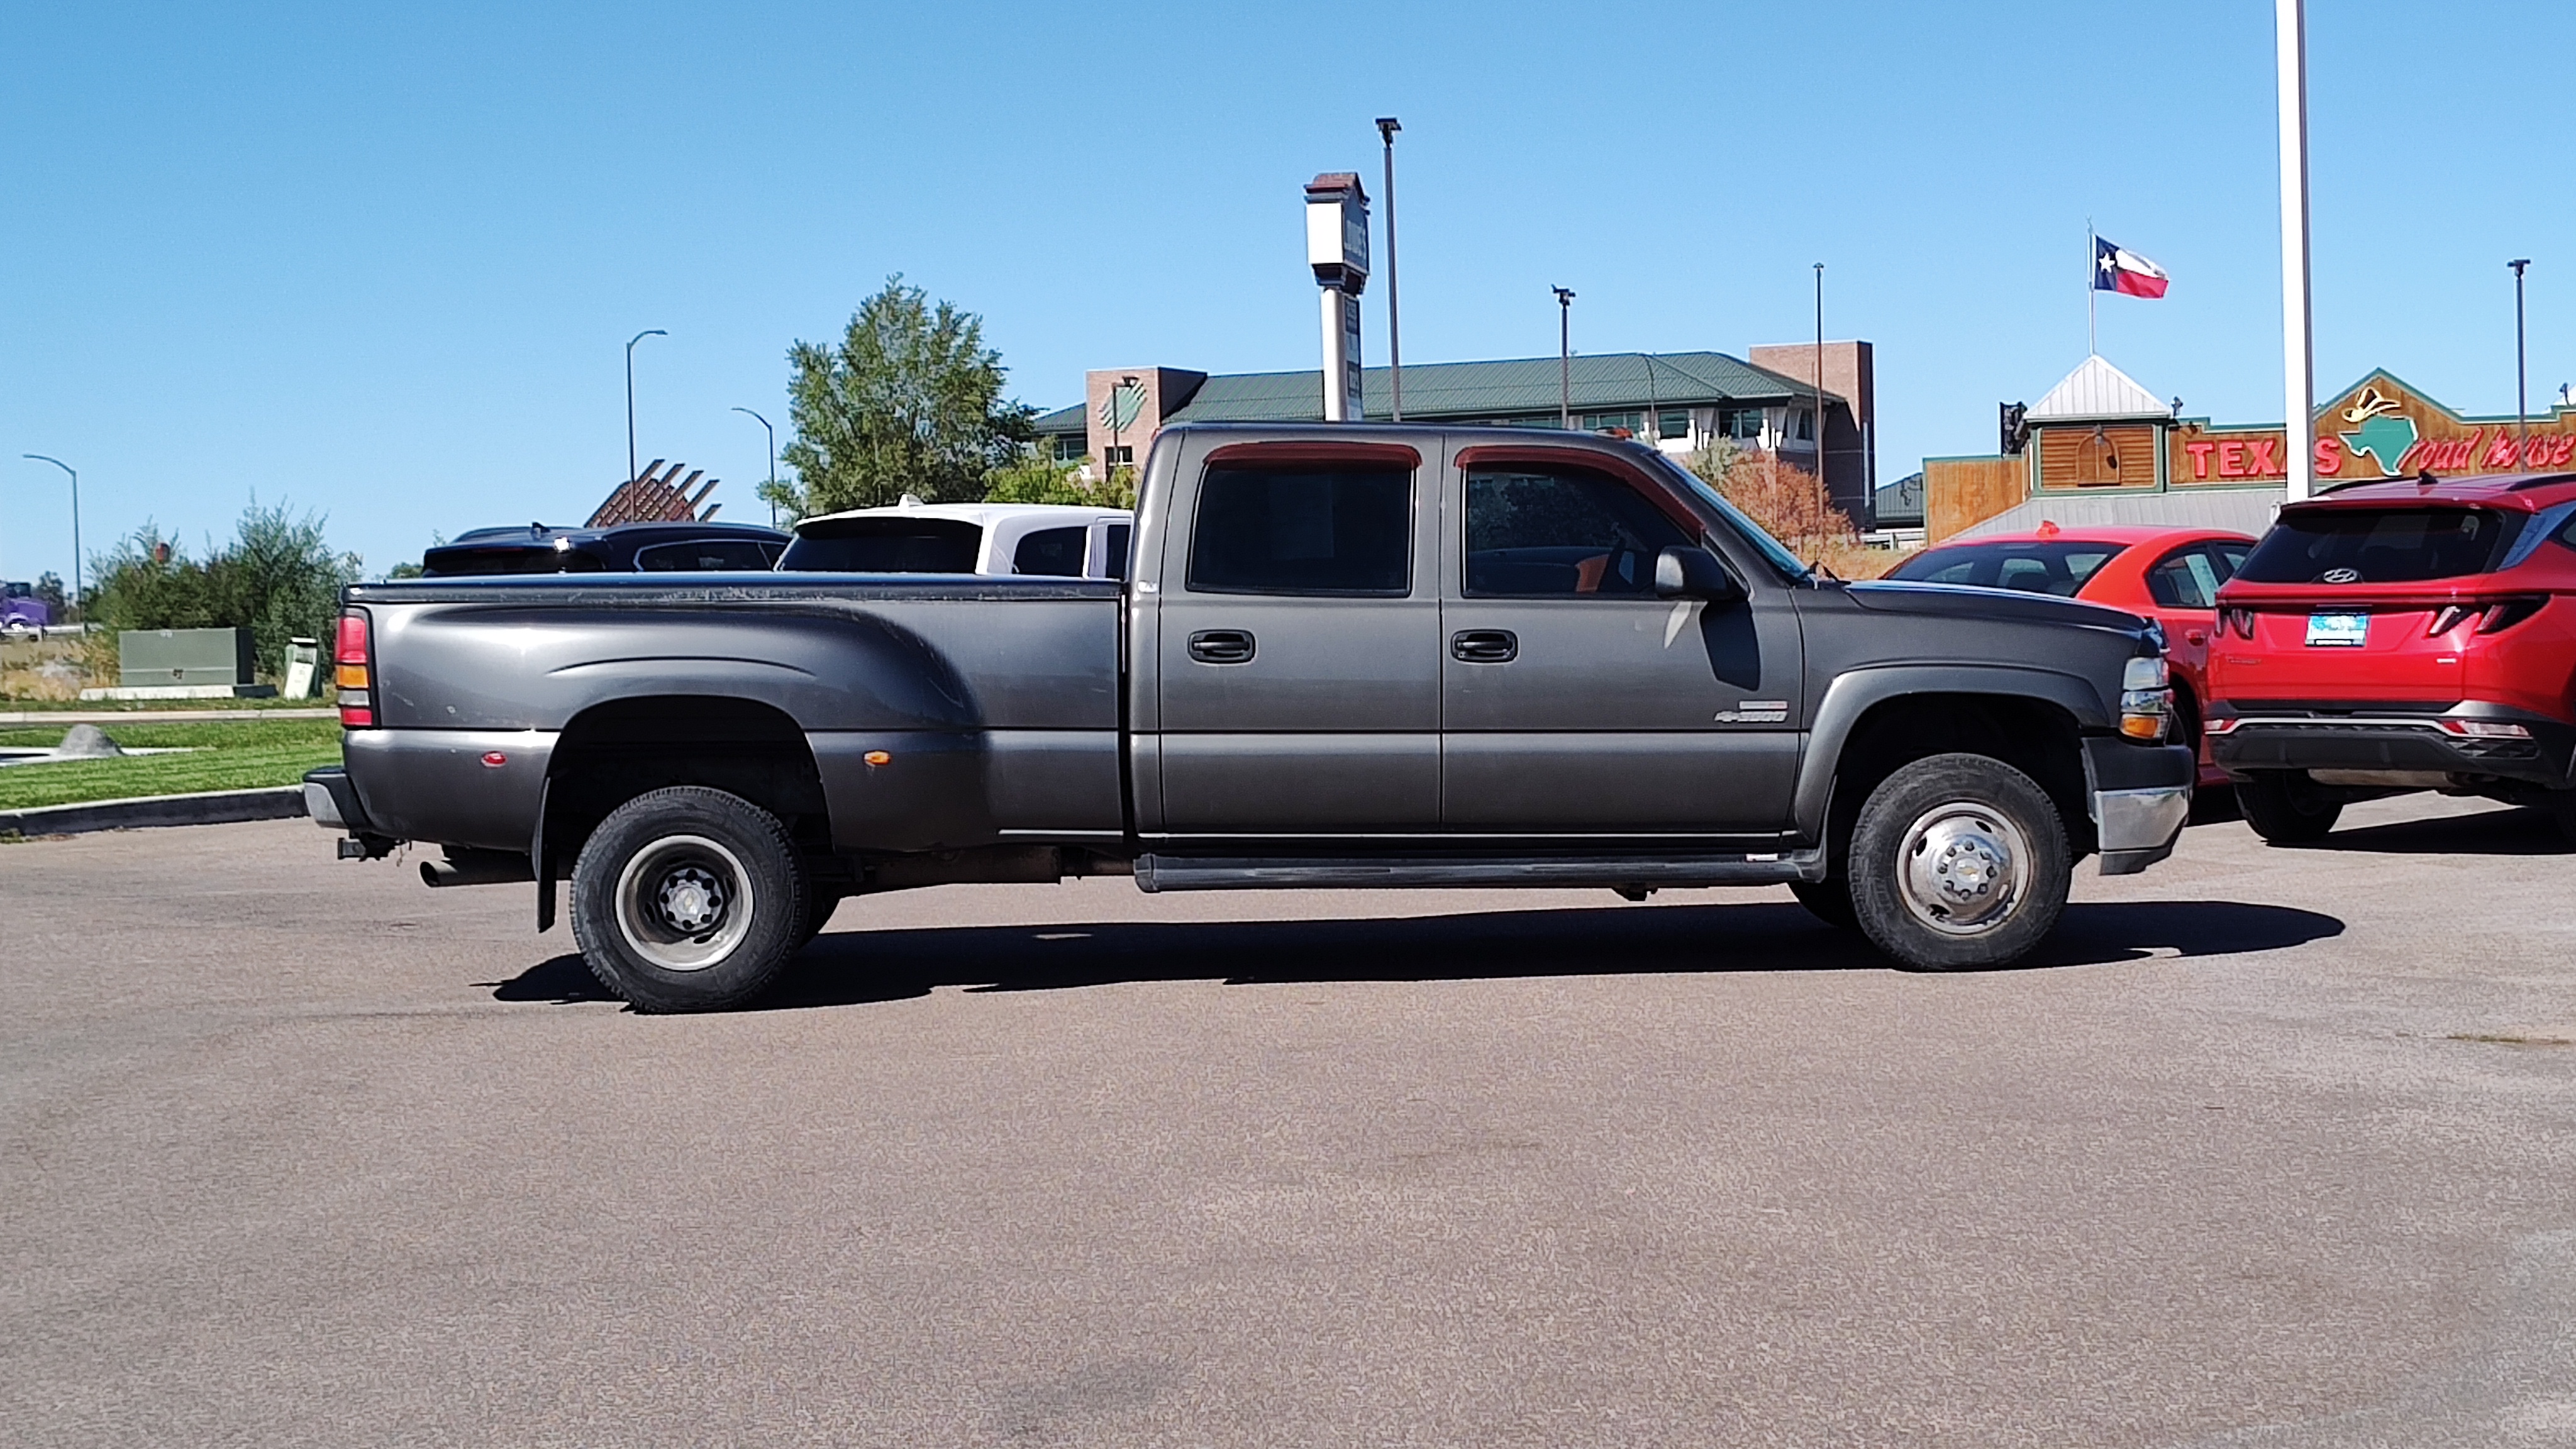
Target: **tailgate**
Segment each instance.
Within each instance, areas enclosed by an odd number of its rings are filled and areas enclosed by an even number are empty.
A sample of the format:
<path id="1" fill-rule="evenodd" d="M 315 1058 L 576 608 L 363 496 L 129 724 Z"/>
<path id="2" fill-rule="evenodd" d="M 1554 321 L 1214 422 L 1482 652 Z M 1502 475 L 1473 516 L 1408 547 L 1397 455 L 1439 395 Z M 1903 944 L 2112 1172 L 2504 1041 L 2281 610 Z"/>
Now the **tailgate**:
<path id="1" fill-rule="evenodd" d="M 2343 599 L 2265 600 L 2255 609 L 2240 605 L 2224 614 L 2212 650 L 2213 692 L 2232 701 L 2399 703 L 2449 706 L 2463 698 L 2462 644 L 2474 624 L 2474 618 L 2439 636 L 2429 632 L 2440 608 L 2401 603 L 2364 603 Z M 2243 637 L 2249 614 L 2253 638 Z"/>

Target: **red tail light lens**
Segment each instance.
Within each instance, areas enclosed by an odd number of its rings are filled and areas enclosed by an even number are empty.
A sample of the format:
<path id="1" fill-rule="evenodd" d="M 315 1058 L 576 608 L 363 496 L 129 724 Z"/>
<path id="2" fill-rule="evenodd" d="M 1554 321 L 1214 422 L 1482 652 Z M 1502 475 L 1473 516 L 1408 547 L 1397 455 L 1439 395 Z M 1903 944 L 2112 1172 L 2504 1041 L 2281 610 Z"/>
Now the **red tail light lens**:
<path id="1" fill-rule="evenodd" d="M 2253 610 L 2242 607 L 2232 606 L 2221 610 L 2221 627 L 2249 640 L 2255 635 L 2255 622 Z"/>
<path id="2" fill-rule="evenodd" d="M 338 621 L 334 658 L 340 720 L 344 727 L 371 727 L 376 723 L 373 702 L 371 621 L 364 609 L 346 609 Z"/>
<path id="3" fill-rule="evenodd" d="M 2487 609 L 2477 632 L 2482 635 L 2500 632 L 2522 622 L 2537 613 L 2549 601 L 2545 597 L 2522 597 L 2504 600 Z"/>

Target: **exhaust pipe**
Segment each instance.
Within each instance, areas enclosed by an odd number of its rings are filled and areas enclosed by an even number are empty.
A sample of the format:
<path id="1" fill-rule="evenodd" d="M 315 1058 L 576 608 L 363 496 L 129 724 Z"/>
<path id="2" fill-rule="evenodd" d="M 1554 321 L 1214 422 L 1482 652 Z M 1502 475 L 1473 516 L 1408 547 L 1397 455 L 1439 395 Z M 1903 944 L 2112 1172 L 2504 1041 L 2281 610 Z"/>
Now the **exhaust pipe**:
<path id="1" fill-rule="evenodd" d="M 419 871 L 426 886 L 437 888 L 530 882 L 536 878 L 530 857 L 521 853 L 464 847 L 447 847 L 445 861 L 422 861 Z"/>

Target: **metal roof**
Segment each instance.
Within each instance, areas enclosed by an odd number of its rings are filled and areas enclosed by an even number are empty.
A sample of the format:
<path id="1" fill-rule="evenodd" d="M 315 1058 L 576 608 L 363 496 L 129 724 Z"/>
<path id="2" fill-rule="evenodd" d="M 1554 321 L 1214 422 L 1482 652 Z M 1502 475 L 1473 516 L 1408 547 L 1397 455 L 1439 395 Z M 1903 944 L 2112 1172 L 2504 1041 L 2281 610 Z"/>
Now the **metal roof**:
<path id="1" fill-rule="evenodd" d="M 2089 357 L 2025 412 L 2028 422 L 2087 421 L 2139 418 L 2171 419 L 2174 409 L 2097 354 Z"/>
<path id="2" fill-rule="evenodd" d="M 1570 359 L 1570 405 L 1577 414 L 1714 404 L 1773 405 L 1813 396 L 1813 387 L 1719 352 L 1585 354 Z M 1559 406 L 1559 359 L 1544 357 L 1476 362 L 1410 364 L 1404 368 L 1403 389 L 1407 420 L 1467 420 L 1553 414 Z M 1166 423 L 1308 421 L 1322 418 L 1320 371 L 1304 370 L 1209 376 Z M 1371 420 L 1390 417 L 1391 390 L 1387 368 L 1368 368 L 1363 372 L 1363 415 Z M 1078 405 L 1042 415 L 1035 423 L 1041 433 L 1071 433 L 1084 428 L 1084 411 Z"/>
<path id="3" fill-rule="evenodd" d="M 1077 404 L 1038 414 L 1032 421 L 1035 432 L 1043 436 L 1085 433 L 1087 425 L 1085 406 Z"/>
<path id="4" fill-rule="evenodd" d="M 2161 526 L 2221 529 L 2261 536 L 2286 495 L 2284 486 L 2197 488 L 2149 492 L 2091 494 L 2055 493 L 2031 498 L 1966 529 L 1943 542 L 2029 532 L 2048 520 L 2067 530 L 2111 526 Z"/>

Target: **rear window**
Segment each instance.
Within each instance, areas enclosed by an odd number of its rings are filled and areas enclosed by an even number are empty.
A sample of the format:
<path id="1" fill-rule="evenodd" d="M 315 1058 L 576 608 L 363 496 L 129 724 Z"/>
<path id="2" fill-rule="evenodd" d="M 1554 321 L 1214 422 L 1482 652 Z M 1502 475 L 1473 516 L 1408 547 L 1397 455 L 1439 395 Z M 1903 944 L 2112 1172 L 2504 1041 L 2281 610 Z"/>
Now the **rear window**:
<path id="1" fill-rule="evenodd" d="M 2414 507 L 2408 508 L 2327 508 L 2286 511 L 2246 559 L 2237 577 L 2256 583 L 2405 583 L 2480 574 L 2494 569 L 2517 532 L 2523 517 L 2479 509 Z M 2339 570 L 2351 571 L 2349 576 L 2326 577 Z"/>
<path id="2" fill-rule="evenodd" d="M 423 574 L 427 577 L 450 577 L 601 572 L 603 565 L 597 557 L 577 549 L 559 550 L 548 544 L 476 548 L 445 548 L 429 550 L 424 559 Z"/>
<path id="3" fill-rule="evenodd" d="M 2098 570 L 2125 549 L 2123 545 L 2095 542 L 2053 541 L 1964 544 L 1931 549 L 1912 557 L 1885 576 L 1894 580 L 1985 587 L 2072 597 Z"/>
<path id="4" fill-rule="evenodd" d="M 640 571 L 764 571 L 770 568 L 772 556 L 759 541 L 745 539 L 710 539 L 657 545 L 637 550 L 636 567 Z"/>
<path id="5" fill-rule="evenodd" d="M 777 567 L 786 571 L 873 573 L 974 573 L 982 536 L 981 525 L 957 520 L 891 517 L 867 517 L 836 520 L 818 520 L 801 524 Z"/>

